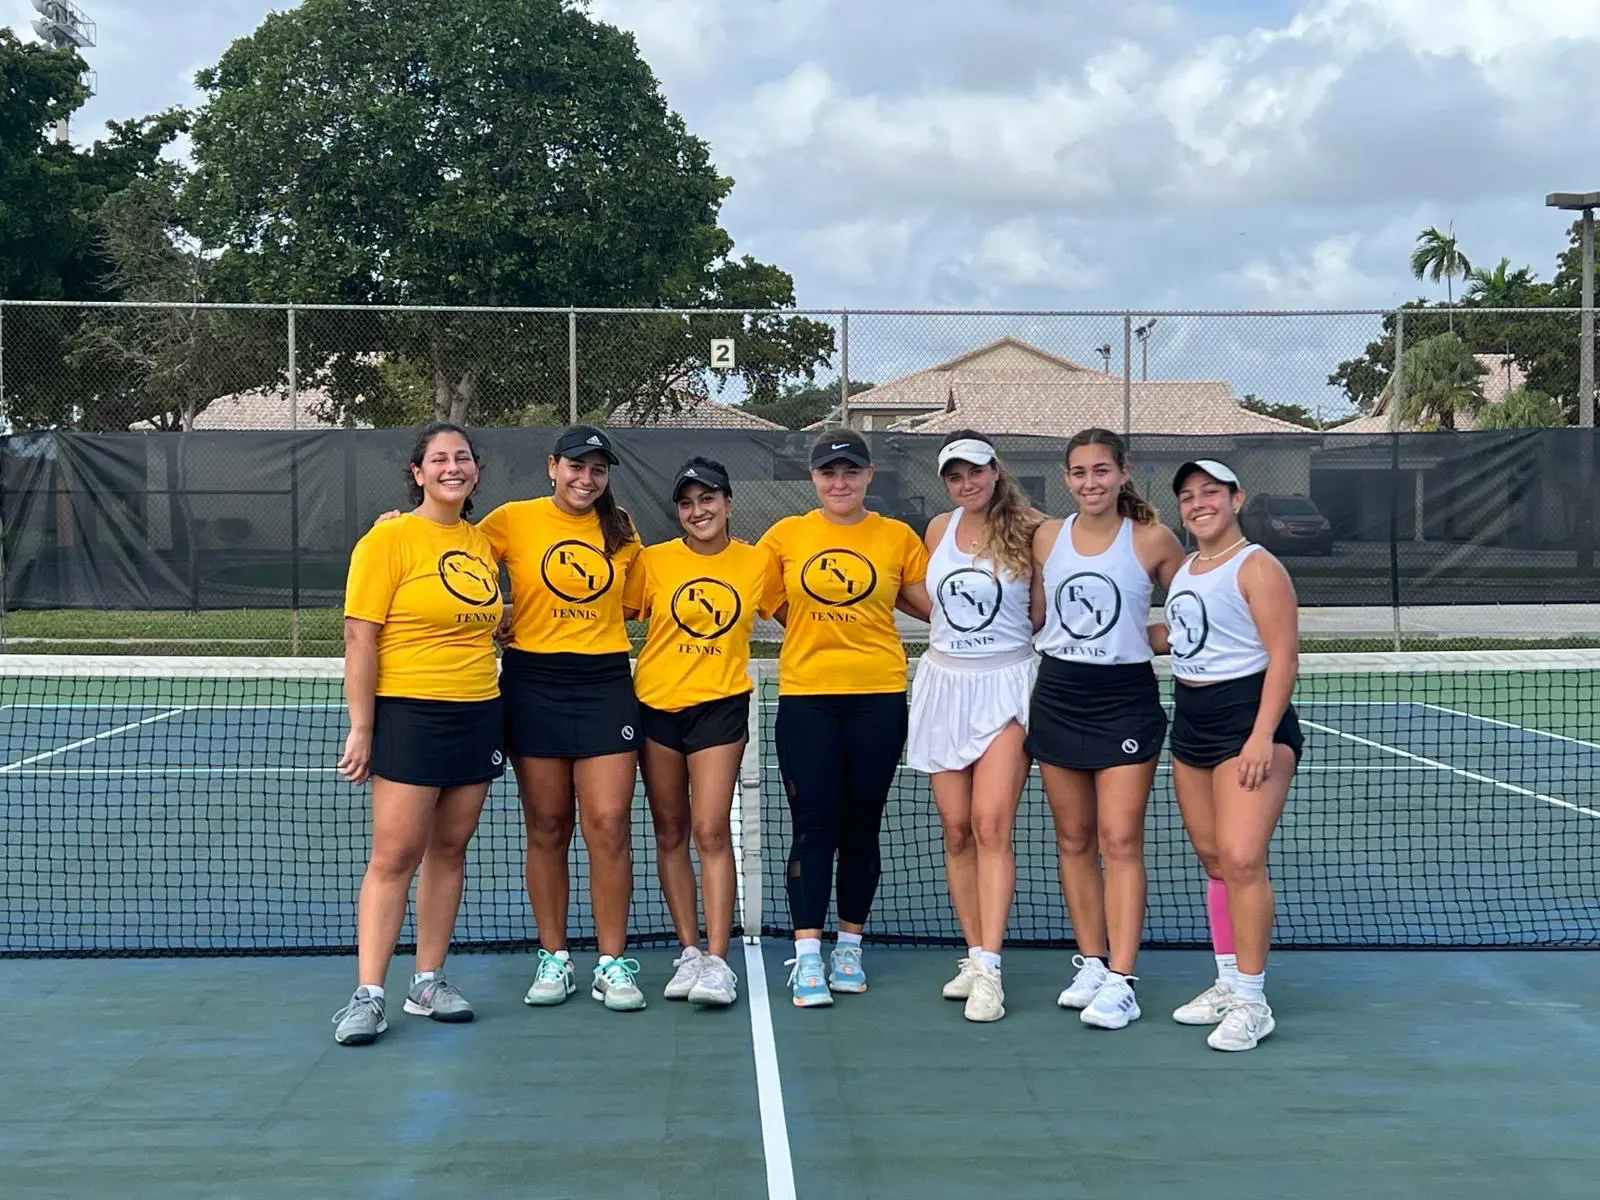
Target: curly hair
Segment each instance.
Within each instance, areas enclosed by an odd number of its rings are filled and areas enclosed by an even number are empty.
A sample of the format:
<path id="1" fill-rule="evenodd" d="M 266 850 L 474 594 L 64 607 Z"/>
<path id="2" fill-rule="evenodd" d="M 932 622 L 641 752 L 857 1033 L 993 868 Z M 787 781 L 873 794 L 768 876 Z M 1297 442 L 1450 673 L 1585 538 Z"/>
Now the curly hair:
<path id="1" fill-rule="evenodd" d="M 1035 509 L 997 453 L 992 462 L 996 472 L 995 486 L 984 515 L 985 529 L 975 556 L 989 559 L 1015 577 L 1028 577 L 1032 570 L 1032 537 L 1045 515 Z M 941 448 L 959 440 L 970 439 L 992 444 L 990 438 L 969 428 L 951 432 L 941 444 Z"/>

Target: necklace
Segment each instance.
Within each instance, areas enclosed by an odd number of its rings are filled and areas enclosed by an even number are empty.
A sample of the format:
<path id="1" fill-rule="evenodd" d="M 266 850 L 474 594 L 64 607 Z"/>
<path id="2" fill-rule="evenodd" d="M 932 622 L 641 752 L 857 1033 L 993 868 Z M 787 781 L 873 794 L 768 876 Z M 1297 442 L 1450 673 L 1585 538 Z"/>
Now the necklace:
<path id="1" fill-rule="evenodd" d="M 1197 554 L 1197 558 L 1201 561 L 1213 561 L 1226 555 L 1240 546 L 1246 544 L 1249 538 L 1242 537 L 1234 543 L 1227 547 L 1223 550 L 1211 555 Z"/>

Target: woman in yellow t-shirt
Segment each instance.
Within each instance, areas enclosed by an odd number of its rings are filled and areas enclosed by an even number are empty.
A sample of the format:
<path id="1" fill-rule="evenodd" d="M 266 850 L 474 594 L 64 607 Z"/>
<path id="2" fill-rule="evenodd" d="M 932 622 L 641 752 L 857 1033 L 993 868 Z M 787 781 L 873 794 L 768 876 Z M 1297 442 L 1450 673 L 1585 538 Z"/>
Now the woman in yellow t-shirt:
<path id="1" fill-rule="evenodd" d="M 847 430 L 825 433 L 811 450 L 811 474 L 820 505 L 808 514 L 780 519 L 761 540 L 779 559 L 786 591 L 775 744 L 793 819 L 786 885 L 797 944 L 791 983 L 796 1006 L 831 1005 L 831 992 L 865 992 L 860 940 L 880 878 L 879 827 L 907 736 L 906 655 L 893 619 L 897 608 L 925 621 L 931 609 L 925 583 L 929 554 L 921 538 L 905 523 L 867 511 L 864 498 L 873 474 L 869 447 L 858 434 Z M 840 930 L 825 979 L 819 953 L 838 857 L 837 912 Z"/>
<path id="2" fill-rule="evenodd" d="M 640 765 L 654 820 L 658 874 L 682 948 L 664 997 L 715 1006 L 731 1005 L 736 999 L 736 976 L 726 962 L 735 898 L 735 864 L 731 840 L 731 813 L 735 784 L 748 736 L 752 682 L 748 672 L 751 633 L 756 616 L 770 617 L 785 603 L 780 572 L 770 550 L 729 537 L 732 484 L 723 464 L 697 456 L 681 466 L 673 482 L 673 495 L 684 537 L 645 548 L 628 580 L 625 605 L 649 617 L 648 633 L 633 674 L 643 736 Z M 704 877 L 707 953 L 701 953 L 695 877 L 687 843 L 691 826 Z"/>
<path id="3" fill-rule="evenodd" d="M 336 1041 L 345 1045 L 372 1043 L 387 1027 L 384 982 L 403 921 L 411 879 L 418 869 L 416 966 L 404 1004 L 405 1012 L 451 1022 L 472 1020 L 473 1009 L 445 977 L 444 963 L 461 897 L 466 848 L 475 830 L 490 781 L 503 774 L 502 721 L 493 637 L 503 610 L 493 552 L 486 537 L 465 520 L 479 476 L 479 458 L 464 429 L 441 421 L 422 429 L 409 462 L 411 512 L 374 526 L 354 547 L 349 567 L 345 608 L 345 686 L 351 727 L 337 769 L 351 783 L 371 782 L 373 844 L 358 902 L 358 990 L 334 1018 Z"/>
<path id="4" fill-rule="evenodd" d="M 527 836 L 526 884 L 541 943 L 535 979 L 524 998 L 529 1005 L 560 1004 L 577 989 L 567 944 L 568 858 L 576 813 L 580 815 L 591 871 L 590 888 L 599 953 L 590 995 L 612 1010 L 642 1010 L 646 1000 L 636 981 L 638 961 L 624 957 L 632 882 L 630 811 L 636 777 L 639 717 L 630 670 L 630 642 L 624 622 L 624 582 L 641 548 L 632 521 L 610 490 L 610 469 L 620 461 L 603 430 L 575 425 L 559 435 L 546 464 L 554 491 L 550 497 L 510 502 L 495 509 L 478 524 L 497 559 L 508 566 L 512 593 L 509 643 L 501 660 L 507 741 L 517 779 Z"/>

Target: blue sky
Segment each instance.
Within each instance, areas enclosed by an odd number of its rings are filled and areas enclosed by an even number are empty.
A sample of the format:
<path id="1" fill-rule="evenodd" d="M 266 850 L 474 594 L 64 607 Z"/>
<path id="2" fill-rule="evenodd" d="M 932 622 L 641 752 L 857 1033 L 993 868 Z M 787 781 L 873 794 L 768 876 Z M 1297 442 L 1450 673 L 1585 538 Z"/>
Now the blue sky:
<path id="1" fill-rule="evenodd" d="M 1418 229 L 1453 223 L 1469 256 L 1490 266 L 1503 254 L 1549 278 L 1566 224 L 1541 204 L 1546 191 L 1600 188 L 1600 135 L 1586 86 L 1600 49 L 1600 7 L 1591 0 L 993 0 L 883 0 L 591 0 L 594 14 L 634 31 L 669 100 L 737 183 L 723 216 L 741 251 L 781 264 L 795 276 L 800 304 L 815 308 L 1284 309 L 1381 307 L 1443 290 L 1411 279 L 1405 260 Z M 78 0 L 100 27 L 101 45 L 89 54 L 102 88 L 74 130 L 80 141 L 106 120 L 193 101 L 192 76 L 275 7 L 264 0 Z M 1151 374 L 1226 377 L 1239 390 L 1337 407 L 1322 378 L 1340 358 L 1361 351 L 1375 323 L 1351 318 L 1270 322 L 1172 319 L 1160 323 L 1151 346 Z M 852 372 L 881 378 L 1010 327 L 1002 321 L 862 319 Z M 1083 362 L 1121 327 L 1087 319 L 1030 325 L 1028 334 Z M 23 29 L 33 14 L 27 0 L 0 0 L 0 17 Z"/>

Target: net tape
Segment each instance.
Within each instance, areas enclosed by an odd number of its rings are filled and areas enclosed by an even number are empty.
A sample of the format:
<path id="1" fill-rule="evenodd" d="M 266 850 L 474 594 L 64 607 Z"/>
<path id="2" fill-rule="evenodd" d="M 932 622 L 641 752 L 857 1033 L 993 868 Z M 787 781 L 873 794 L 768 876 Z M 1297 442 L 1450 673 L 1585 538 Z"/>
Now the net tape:
<path id="1" fill-rule="evenodd" d="M 7 657 L 0 660 L 0 809 L 0 955 L 347 953 L 354 947 L 355 900 L 369 847 L 368 796 L 333 771 L 346 732 L 341 659 Z M 1303 655 L 1295 698 L 1307 745 L 1271 854 L 1278 901 L 1275 945 L 1308 947 L 1589 947 L 1600 945 L 1600 808 L 1591 790 L 1600 756 L 1595 687 L 1600 650 L 1530 650 L 1465 653 Z M 883 875 L 867 936 L 883 943 L 962 945 L 945 887 L 942 834 L 925 777 L 901 767 L 884 817 Z M 738 930 L 788 936 L 784 877 L 790 820 L 773 742 L 777 664 L 752 664 L 758 692 L 734 816 L 739 873 Z M 524 890 L 521 813 L 510 774 L 492 787 L 470 856 L 455 946 L 518 950 L 538 939 Z M 1185 838 L 1163 752 L 1145 822 L 1149 897 L 1146 946 L 1208 946 L 1202 871 Z M 1071 945 L 1073 935 L 1060 894 L 1051 814 L 1036 771 L 1023 794 L 1016 827 L 1017 891 L 1008 933 L 1011 945 Z M 637 785 L 633 809 L 633 945 L 676 942 L 657 880 L 649 806 Z M 572 846 L 572 944 L 593 945 L 582 835 Z"/>

